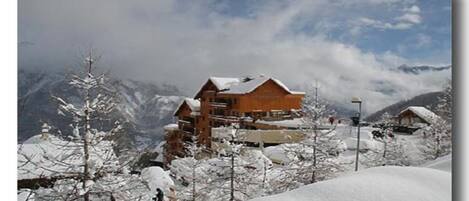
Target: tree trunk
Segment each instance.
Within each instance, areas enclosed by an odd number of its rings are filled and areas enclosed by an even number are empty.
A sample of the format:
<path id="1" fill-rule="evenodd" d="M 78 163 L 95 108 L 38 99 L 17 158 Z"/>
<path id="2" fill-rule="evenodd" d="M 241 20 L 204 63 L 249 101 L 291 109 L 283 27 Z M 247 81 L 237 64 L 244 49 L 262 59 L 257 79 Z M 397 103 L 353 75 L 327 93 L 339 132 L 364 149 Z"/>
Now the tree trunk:
<path id="1" fill-rule="evenodd" d="M 196 164 L 194 163 L 192 171 L 192 201 L 195 201 L 196 197 L 196 182 L 195 178 L 196 174 Z M 195 158 L 194 159 L 195 161 Z"/>
<path id="2" fill-rule="evenodd" d="M 231 155 L 231 167 L 230 184 L 230 201 L 234 201 L 234 164 L 235 154 L 232 146 Z M 232 143 L 234 143 L 234 136 L 232 136 Z"/>
<path id="3" fill-rule="evenodd" d="M 89 109 L 90 103 L 90 92 L 88 88 L 86 92 L 85 103 L 85 125 L 83 141 L 84 147 L 84 164 L 83 189 L 86 190 L 86 191 L 84 195 L 84 199 L 85 201 L 89 201 L 89 193 L 87 189 L 87 183 L 90 179 L 89 170 L 89 149 L 90 127 L 91 129 L 90 122 L 90 113 Z M 92 69 L 91 52 L 90 55 L 88 70 L 87 74 L 88 78 L 91 78 L 91 67 Z"/>
<path id="4" fill-rule="evenodd" d="M 314 169 L 312 173 L 311 183 L 315 183 L 316 181 L 316 176 L 317 156 L 316 152 L 317 146 L 316 148 L 317 142 L 317 125 L 314 125 L 314 133 L 313 144 L 314 142 L 313 147 L 313 167 Z"/>

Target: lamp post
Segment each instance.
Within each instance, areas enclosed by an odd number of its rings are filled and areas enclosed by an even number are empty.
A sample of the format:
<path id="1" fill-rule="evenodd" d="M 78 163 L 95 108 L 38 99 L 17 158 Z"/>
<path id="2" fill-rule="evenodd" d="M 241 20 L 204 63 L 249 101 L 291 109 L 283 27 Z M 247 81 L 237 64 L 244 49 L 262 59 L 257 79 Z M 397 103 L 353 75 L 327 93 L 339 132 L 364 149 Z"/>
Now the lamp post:
<path id="1" fill-rule="evenodd" d="M 359 111 L 358 116 L 357 133 L 357 139 L 356 156 L 355 167 L 355 171 L 358 171 L 358 166 L 359 154 L 360 136 L 360 128 L 361 110 L 361 106 L 362 102 L 360 98 L 356 97 L 353 97 L 351 102 L 354 103 L 358 103 Z"/>

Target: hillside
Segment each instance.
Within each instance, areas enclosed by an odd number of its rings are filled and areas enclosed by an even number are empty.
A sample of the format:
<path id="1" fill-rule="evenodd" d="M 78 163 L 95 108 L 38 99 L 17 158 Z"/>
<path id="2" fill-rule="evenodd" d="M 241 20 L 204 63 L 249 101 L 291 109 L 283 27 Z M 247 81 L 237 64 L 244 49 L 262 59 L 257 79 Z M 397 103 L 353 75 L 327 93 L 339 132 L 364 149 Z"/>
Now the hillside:
<path id="1" fill-rule="evenodd" d="M 435 108 L 438 102 L 438 97 L 439 97 L 444 94 L 442 93 L 444 92 L 429 92 L 431 93 L 427 93 L 419 95 L 407 100 L 403 100 L 391 105 L 384 108 L 366 117 L 364 120 L 367 121 L 371 122 L 379 120 L 380 117 L 386 112 L 387 112 L 392 115 L 396 115 L 402 110 L 410 106 L 422 106 L 426 107 L 430 109 Z"/>

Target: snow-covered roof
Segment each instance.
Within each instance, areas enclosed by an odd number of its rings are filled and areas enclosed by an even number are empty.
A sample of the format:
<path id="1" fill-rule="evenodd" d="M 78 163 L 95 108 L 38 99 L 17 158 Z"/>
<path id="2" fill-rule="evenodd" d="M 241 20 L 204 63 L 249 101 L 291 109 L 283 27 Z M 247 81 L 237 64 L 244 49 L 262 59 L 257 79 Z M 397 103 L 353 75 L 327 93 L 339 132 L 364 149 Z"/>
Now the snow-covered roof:
<path id="1" fill-rule="evenodd" d="M 222 92 L 219 93 L 224 94 L 244 94 L 249 93 L 253 91 L 260 86 L 266 82 L 270 80 L 274 81 L 274 82 L 286 91 L 291 94 L 301 94 L 301 92 L 295 92 L 291 91 L 288 87 L 279 80 L 274 78 L 262 76 L 258 76 L 246 81 L 239 80 L 238 82 L 231 82 L 229 86 L 225 87 Z"/>
<path id="2" fill-rule="evenodd" d="M 191 109 L 192 111 L 197 112 L 195 111 L 200 111 L 200 102 L 201 101 L 190 98 L 185 98 L 185 100 L 184 100 L 188 105 Z"/>
<path id="3" fill-rule="evenodd" d="M 295 91 L 291 91 L 288 87 L 279 80 L 274 78 L 261 75 L 257 77 L 251 77 L 248 79 L 239 78 L 225 77 L 210 77 L 208 82 L 212 82 L 221 94 L 244 94 L 249 93 L 253 91 L 260 86 L 269 80 L 273 81 L 282 88 L 286 91 L 291 94 L 306 94 L 303 92 Z M 202 89 L 194 96 L 197 97 L 200 95 Z"/>
<path id="4" fill-rule="evenodd" d="M 221 90 L 228 89 L 231 85 L 236 84 L 241 82 L 242 81 L 238 78 L 220 77 L 210 77 L 209 80 L 216 86 L 218 90 Z"/>
<path id="5" fill-rule="evenodd" d="M 179 105 L 175 111 L 174 114 L 175 115 L 177 114 L 183 104 L 186 103 L 188 105 L 192 112 L 198 112 L 200 111 L 200 101 L 196 99 L 190 98 L 184 98 L 184 99 Z M 193 113 L 195 114 L 197 113 Z"/>
<path id="6" fill-rule="evenodd" d="M 177 130 L 178 128 L 178 124 L 168 124 L 163 127 L 164 129 L 165 130 L 169 130 L 167 131 L 172 130 Z"/>
<path id="7" fill-rule="evenodd" d="M 401 114 L 407 111 L 410 111 L 417 115 L 419 117 L 426 121 L 427 123 L 431 123 L 433 122 L 440 117 L 431 111 L 425 108 L 426 107 L 416 106 L 411 106 L 400 112 L 400 114 Z"/>

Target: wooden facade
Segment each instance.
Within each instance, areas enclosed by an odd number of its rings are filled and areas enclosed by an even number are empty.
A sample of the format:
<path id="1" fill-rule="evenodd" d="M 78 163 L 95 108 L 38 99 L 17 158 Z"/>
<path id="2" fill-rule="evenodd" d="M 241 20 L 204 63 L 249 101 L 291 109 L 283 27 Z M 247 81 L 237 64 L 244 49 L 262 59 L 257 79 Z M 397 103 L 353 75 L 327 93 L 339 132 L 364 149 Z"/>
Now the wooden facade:
<path id="1" fill-rule="evenodd" d="M 413 126 L 417 124 L 425 124 L 429 125 L 440 117 L 431 111 L 425 108 L 426 107 L 416 106 L 410 106 L 399 113 L 397 117 L 398 124 L 404 126 Z"/>
<path id="2" fill-rule="evenodd" d="M 185 100 L 176 110 L 175 115 L 178 119 L 178 127 L 180 134 L 172 136 L 178 136 L 180 142 L 189 140 L 195 135 L 199 143 L 204 145 L 209 149 L 211 145 L 211 128 L 223 126 L 228 126 L 234 123 L 238 123 L 246 129 L 266 129 L 275 127 L 263 125 L 256 126 L 255 121 L 260 119 L 264 120 L 266 119 L 279 120 L 292 115 L 292 111 L 300 110 L 304 93 L 300 92 L 292 92 L 277 80 L 261 77 L 254 85 L 248 81 L 241 81 L 232 84 L 244 90 L 231 91 L 227 83 L 226 87 L 217 86 L 216 81 L 213 77 L 205 83 L 192 100 Z M 167 143 L 173 143 L 177 140 L 168 138 Z M 244 119 L 249 119 L 249 121 L 243 124 Z M 174 145 L 175 147 L 170 149 L 175 149 L 181 145 Z M 195 108 L 195 103 L 201 104 Z M 235 78 L 228 78 L 233 80 Z"/>

